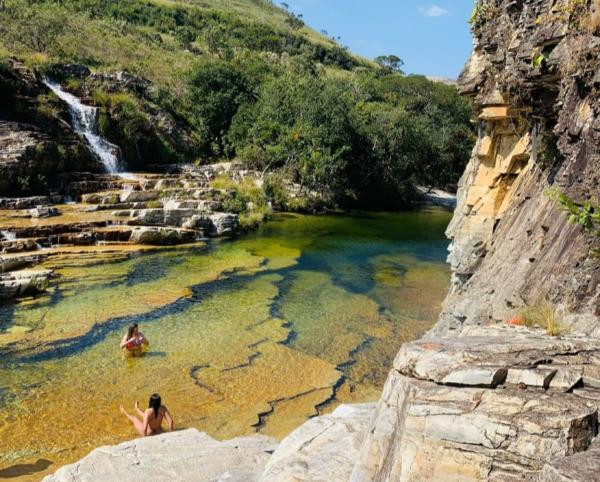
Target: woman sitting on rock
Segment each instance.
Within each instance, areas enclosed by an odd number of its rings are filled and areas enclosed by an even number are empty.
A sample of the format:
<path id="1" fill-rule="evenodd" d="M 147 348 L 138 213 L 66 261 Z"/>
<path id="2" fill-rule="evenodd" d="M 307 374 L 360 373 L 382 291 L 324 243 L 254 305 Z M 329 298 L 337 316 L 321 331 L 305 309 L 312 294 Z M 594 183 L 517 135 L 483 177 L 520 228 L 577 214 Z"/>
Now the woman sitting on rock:
<path id="1" fill-rule="evenodd" d="M 143 412 L 139 407 L 139 402 L 136 401 L 134 408 L 141 419 L 135 416 L 130 415 L 121 404 L 120 410 L 129 420 L 133 425 L 141 437 L 163 433 L 162 425 L 163 419 L 166 419 L 169 431 L 174 431 L 174 422 L 172 417 L 167 408 L 161 404 L 161 399 L 160 395 L 155 393 L 150 396 L 148 408 Z"/>
<path id="2" fill-rule="evenodd" d="M 148 339 L 139 331 L 137 323 L 132 323 L 129 327 L 127 332 L 124 336 L 120 344 L 120 348 L 124 350 L 127 353 L 135 355 L 137 354 L 141 354 L 144 347 L 148 347 L 149 343 Z"/>

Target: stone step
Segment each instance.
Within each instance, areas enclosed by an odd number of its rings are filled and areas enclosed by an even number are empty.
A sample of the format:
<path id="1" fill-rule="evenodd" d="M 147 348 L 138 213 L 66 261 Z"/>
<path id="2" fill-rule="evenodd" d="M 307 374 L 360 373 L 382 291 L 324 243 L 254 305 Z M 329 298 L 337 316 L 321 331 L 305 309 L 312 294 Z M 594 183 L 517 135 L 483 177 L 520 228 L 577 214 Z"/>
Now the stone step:
<path id="1" fill-rule="evenodd" d="M 20 252 L 35 251 L 40 249 L 39 238 L 24 238 L 20 239 L 0 241 L 0 253 L 15 253 Z"/>

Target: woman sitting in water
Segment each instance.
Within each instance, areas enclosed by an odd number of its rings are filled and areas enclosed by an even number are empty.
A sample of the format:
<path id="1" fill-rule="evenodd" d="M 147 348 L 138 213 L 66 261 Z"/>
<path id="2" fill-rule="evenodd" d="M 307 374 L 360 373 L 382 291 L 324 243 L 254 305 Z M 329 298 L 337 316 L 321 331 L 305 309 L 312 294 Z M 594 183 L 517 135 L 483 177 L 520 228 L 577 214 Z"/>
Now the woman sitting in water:
<path id="1" fill-rule="evenodd" d="M 163 433 L 162 424 L 163 419 L 166 419 L 169 431 L 174 431 L 174 421 L 167 408 L 161 404 L 161 397 L 157 394 L 152 394 L 149 400 L 149 408 L 144 411 L 140 410 L 137 400 L 134 407 L 141 419 L 135 416 L 130 415 L 121 404 L 120 410 L 129 420 L 133 425 L 138 433 L 143 437 Z"/>
<path id="2" fill-rule="evenodd" d="M 147 347 L 149 344 L 149 342 L 145 336 L 139 331 L 137 323 L 132 323 L 129 327 L 127 332 L 124 336 L 120 344 L 120 348 L 130 353 L 135 354 L 141 353 L 143 347 Z"/>

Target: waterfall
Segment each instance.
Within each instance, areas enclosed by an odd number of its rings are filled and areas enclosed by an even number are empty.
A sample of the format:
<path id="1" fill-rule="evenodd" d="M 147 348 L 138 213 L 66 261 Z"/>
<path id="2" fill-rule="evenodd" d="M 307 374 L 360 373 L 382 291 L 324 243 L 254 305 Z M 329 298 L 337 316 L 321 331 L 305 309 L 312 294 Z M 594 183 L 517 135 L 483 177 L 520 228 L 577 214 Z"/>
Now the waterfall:
<path id="1" fill-rule="evenodd" d="M 115 175 L 121 171 L 119 160 L 114 153 L 118 151 L 118 147 L 112 144 L 97 134 L 97 120 L 98 110 L 96 107 L 85 105 L 75 96 L 63 90 L 59 83 L 44 78 L 44 84 L 61 99 L 68 104 L 74 129 L 85 137 L 92 150 L 103 164 L 107 172 Z"/>
<path id="2" fill-rule="evenodd" d="M 16 238 L 16 234 L 12 232 L 4 230 L 3 229 L 0 233 L 5 240 L 10 241 L 15 240 Z"/>

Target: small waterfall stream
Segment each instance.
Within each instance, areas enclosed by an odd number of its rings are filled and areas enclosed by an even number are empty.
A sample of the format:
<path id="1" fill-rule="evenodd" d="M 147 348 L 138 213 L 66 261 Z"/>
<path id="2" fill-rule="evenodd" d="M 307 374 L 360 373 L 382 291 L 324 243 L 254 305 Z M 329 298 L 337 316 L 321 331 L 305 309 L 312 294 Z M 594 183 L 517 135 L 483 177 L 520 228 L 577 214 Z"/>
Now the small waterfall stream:
<path id="1" fill-rule="evenodd" d="M 3 229 L 0 233 L 4 239 L 5 240 L 9 241 L 16 240 L 16 236 L 15 233 L 8 231 L 4 230 Z"/>
<path id="2" fill-rule="evenodd" d="M 115 154 L 119 148 L 97 134 L 97 122 L 98 110 L 96 107 L 85 105 L 75 96 L 63 90 L 57 82 L 45 78 L 44 82 L 57 96 L 69 105 L 70 112 L 74 129 L 85 137 L 93 151 L 102 163 L 108 173 L 116 174 L 121 172 L 120 163 L 118 158 Z"/>

